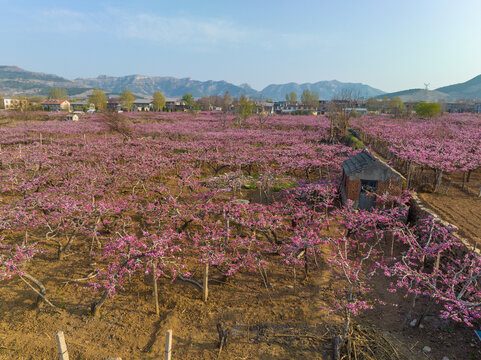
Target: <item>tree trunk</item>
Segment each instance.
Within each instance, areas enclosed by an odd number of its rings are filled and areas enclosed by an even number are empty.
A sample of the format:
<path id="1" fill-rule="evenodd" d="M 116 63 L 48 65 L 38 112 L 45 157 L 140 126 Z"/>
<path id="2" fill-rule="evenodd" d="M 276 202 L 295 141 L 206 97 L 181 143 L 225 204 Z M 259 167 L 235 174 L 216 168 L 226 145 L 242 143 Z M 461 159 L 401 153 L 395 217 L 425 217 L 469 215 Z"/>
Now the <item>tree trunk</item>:
<path id="1" fill-rule="evenodd" d="M 100 308 L 106 300 L 108 297 L 108 291 L 105 291 L 102 297 L 99 302 L 93 302 L 91 305 L 91 314 L 95 317 L 99 317 L 100 315 Z"/>
<path id="2" fill-rule="evenodd" d="M 332 341 L 333 345 L 333 360 L 339 360 L 340 358 L 340 352 L 339 350 L 340 346 L 340 342 L 341 340 L 339 336 L 335 336 Z"/>
<path id="3" fill-rule="evenodd" d="M 435 301 L 432 300 L 429 304 L 425 309 L 422 314 L 421 314 L 414 327 L 416 329 L 418 329 L 425 317 L 428 313 L 432 307 L 435 302 Z"/>
<path id="4" fill-rule="evenodd" d="M 473 170 L 468 170 L 467 176 L 467 180 L 466 180 L 468 184 L 470 182 L 470 178 L 472 171 Z"/>
<path id="5" fill-rule="evenodd" d="M 441 187 L 442 182 L 442 178 L 443 174 L 442 170 L 438 170 L 438 172 L 436 182 L 435 192 L 439 192 Z"/>
<path id="6" fill-rule="evenodd" d="M 19 277 L 21 278 L 21 279 L 35 291 L 36 291 L 38 295 L 36 301 L 34 305 L 35 309 L 39 308 L 41 302 L 43 299 L 46 303 L 55 308 L 55 307 L 46 297 L 47 291 L 42 282 L 37 279 L 31 275 L 27 273 L 25 273 Z M 34 283 L 37 286 L 38 290 L 35 290 L 29 283 L 24 280 L 27 279 Z"/>
<path id="7" fill-rule="evenodd" d="M 447 195 L 449 190 L 452 183 L 452 179 L 450 179 L 445 191 L 444 192 L 445 195 Z M 464 188 L 464 182 L 463 184 L 463 190 Z"/>

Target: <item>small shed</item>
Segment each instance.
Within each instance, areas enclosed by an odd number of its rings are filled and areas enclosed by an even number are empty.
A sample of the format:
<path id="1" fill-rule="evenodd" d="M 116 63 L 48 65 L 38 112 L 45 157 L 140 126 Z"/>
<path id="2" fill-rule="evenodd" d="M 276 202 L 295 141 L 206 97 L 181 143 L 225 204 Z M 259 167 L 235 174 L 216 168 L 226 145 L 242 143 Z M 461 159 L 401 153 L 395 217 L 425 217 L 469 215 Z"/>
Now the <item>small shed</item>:
<path id="1" fill-rule="evenodd" d="M 354 207 L 361 209 L 370 209 L 376 206 L 376 198 L 368 193 L 375 193 L 381 195 L 388 193 L 392 195 L 400 195 L 402 191 L 405 178 L 398 172 L 383 161 L 369 152 L 366 148 L 364 150 L 346 160 L 341 164 L 342 168 L 341 195 L 343 203 L 346 203 L 348 199 L 354 202 Z"/>
<path id="2" fill-rule="evenodd" d="M 78 121 L 79 119 L 79 118 L 78 114 L 69 114 L 66 116 L 66 120 L 69 121 Z"/>

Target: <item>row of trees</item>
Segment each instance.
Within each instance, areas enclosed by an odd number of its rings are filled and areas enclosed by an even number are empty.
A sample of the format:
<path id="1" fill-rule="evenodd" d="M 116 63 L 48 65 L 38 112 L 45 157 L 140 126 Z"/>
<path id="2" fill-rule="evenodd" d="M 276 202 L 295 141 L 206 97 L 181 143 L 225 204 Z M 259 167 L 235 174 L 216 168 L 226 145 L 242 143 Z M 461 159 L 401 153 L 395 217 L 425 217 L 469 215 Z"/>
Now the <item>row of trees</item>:
<path id="1" fill-rule="evenodd" d="M 186 93 L 181 100 L 186 107 L 192 110 L 210 110 L 213 108 L 220 108 L 225 112 L 233 111 L 247 115 L 253 114 L 254 102 L 243 95 L 239 98 L 232 98 L 228 90 L 223 97 L 219 96 L 206 96 L 196 100 L 192 94 Z M 16 102 L 19 111 L 34 110 L 41 110 L 40 103 L 44 98 L 40 97 L 36 97 L 28 98 L 24 96 L 19 96 L 14 98 L 20 101 Z M 102 111 L 107 110 L 108 99 L 104 91 L 100 89 L 94 89 L 88 98 L 88 102 L 94 105 L 97 110 Z M 122 93 L 119 98 L 121 108 L 128 111 L 132 110 L 135 102 L 135 96 L 130 90 L 126 89 Z M 162 111 L 166 109 L 166 97 L 160 92 L 156 90 L 153 94 L 153 101 L 152 106 L 154 111 Z M 48 99 L 63 99 L 67 98 L 68 94 L 66 89 L 58 88 L 54 88 L 48 92 Z M 0 93 L 0 109 L 4 109 L 4 98 Z"/>
<path id="2" fill-rule="evenodd" d="M 94 89 L 92 93 L 89 97 L 89 102 L 95 105 L 96 109 L 101 111 L 106 110 L 107 106 L 107 98 L 104 92 L 100 89 Z M 133 109 L 135 98 L 133 94 L 130 90 L 126 89 L 122 93 L 119 99 L 122 108 L 129 111 Z M 160 111 L 164 109 L 166 104 L 166 100 L 164 95 L 156 90 L 153 95 L 153 107 L 155 111 Z"/>
<path id="3" fill-rule="evenodd" d="M 307 105 L 313 106 L 317 106 L 319 102 L 319 93 L 315 92 L 307 89 L 302 92 L 301 97 L 301 103 Z M 291 93 L 286 93 L 285 98 L 286 98 L 286 102 L 290 104 L 293 104 L 297 102 L 297 93 L 293 92 L 289 92 Z"/>
<path id="4" fill-rule="evenodd" d="M 395 116 L 409 115 L 413 109 L 416 114 L 422 117 L 432 117 L 443 113 L 444 104 L 430 102 L 421 101 L 417 102 L 412 109 L 406 107 L 400 97 L 396 97 L 388 98 L 386 96 L 382 99 L 371 98 L 367 100 L 366 107 L 368 111 L 377 111 L 383 113 L 391 114 Z"/>
<path id="5" fill-rule="evenodd" d="M 67 89 L 63 88 L 54 88 L 50 90 L 48 94 L 48 99 L 65 99 L 69 96 L 68 95 Z"/>

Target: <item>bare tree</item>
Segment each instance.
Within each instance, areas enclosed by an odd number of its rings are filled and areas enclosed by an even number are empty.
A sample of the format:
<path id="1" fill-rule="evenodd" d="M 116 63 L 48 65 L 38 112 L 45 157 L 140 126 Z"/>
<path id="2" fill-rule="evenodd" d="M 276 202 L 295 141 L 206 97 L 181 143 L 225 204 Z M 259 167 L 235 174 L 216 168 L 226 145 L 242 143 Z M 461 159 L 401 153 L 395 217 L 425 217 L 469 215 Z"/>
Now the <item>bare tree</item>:
<path id="1" fill-rule="evenodd" d="M 352 109 L 356 107 L 361 97 L 360 92 L 352 89 L 343 89 L 331 99 L 328 104 L 328 117 L 330 121 L 330 142 L 333 142 L 336 137 L 341 137 L 346 136 L 349 125 L 349 120 L 352 115 Z"/>
<path id="2" fill-rule="evenodd" d="M 232 103 L 232 99 L 230 95 L 230 92 L 227 90 L 225 93 L 221 103 L 222 111 L 222 118 L 223 126 L 225 129 L 228 116 L 228 115 L 231 109 Z"/>

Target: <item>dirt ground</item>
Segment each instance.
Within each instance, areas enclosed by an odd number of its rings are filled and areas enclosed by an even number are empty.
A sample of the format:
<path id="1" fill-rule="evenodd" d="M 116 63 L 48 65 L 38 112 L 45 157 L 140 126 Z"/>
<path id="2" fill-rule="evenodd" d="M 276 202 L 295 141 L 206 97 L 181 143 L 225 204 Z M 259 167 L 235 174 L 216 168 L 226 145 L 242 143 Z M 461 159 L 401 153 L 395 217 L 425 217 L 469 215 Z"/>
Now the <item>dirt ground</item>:
<path id="1" fill-rule="evenodd" d="M 173 329 L 173 359 L 329 359 L 331 352 L 331 338 L 340 332 L 341 319 L 330 311 L 331 281 L 326 264 L 312 265 L 312 271 L 306 282 L 300 274 L 294 294 L 292 269 L 285 266 L 272 266 L 268 269 L 269 281 L 267 289 L 258 273 L 242 273 L 227 281 L 213 269 L 210 284 L 210 297 L 207 304 L 202 303 L 200 290 L 194 285 L 178 280 L 162 279 L 159 285 L 160 317 L 155 316 L 150 281 L 143 279 L 134 280 L 115 298 L 106 302 L 100 318 L 94 318 L 88 314 L 89 304 L 99 298 L 84 282 L 63 283 L 69 280 L 85 277 L 91 270 L 88 263 L 81 263 L 77 254 L 82 248 L 74 248 L 72 255 L 61 261 L 54 260 L 54 253 L 45 254 L 37 259 L 34 265 L 36 274 L 50 290 L 49 299 L 63 310 L 58 314 L 44 304 L 39 311 L 32 309 L 36 295 L 18 279 L 2 285 L 0 296 L 0 359 L 56 359 L 57 355 L 55 335 L 58 330 L 64 331 L 71 360 L 117 358 L 128 359 L 163 359 L 166 330 Z M 402 326 L 412 300 L 403 298 L 403 294 L 391 294 L 385 291 L 388 284 L 384 276 L 378 276 L 374 295 L 387 303 L 365 313 L 358 320 L 363 327 L 375 327 L 396 347 L 401 359 L 441 359 L 444 355 L 452 359 L 480 359 L 479 342 L 475 342 L 473 330 L 461 325 L 441 321 L 433 314 L 427 318 L 424 329 L 413 330 L 409 325 Z M 218 322 L 231 331 L 227 346 L 219 355 L 217 329 Z M 200 281 L 202 268 L 198 267 L 194 278 Z M 429 355 L 422 352 L 423 346 L 430 346 L 432 351 Z M 415 310 L 420 312 L 423 304 L 418 304 Z M 57 281 L 50 280 L 55 273 Z"/>
<path id="2" fill-rule="evenodd" d="M 159 285 L 160 317 L 155 317 L 150 282 L 137 280 L 128 285 L 123 293 L 106 303 L 100 318 L 94 318 L 87 314 L 90 303 L 94 300 L 91 289 L 85 290 L 82 285 L 45 282 L 47 287 L 55 290 L 48 295 L 55 304 L 63 304 L 64 312 L 54 314 L 45 304 L 40 311 L 32 309 L 35 295 L 18 280 L 3 289 L 0 296 L 0 359 L 54 359 L 56 355 L 55 333 L 59 330 L 64 331 L 71 359 L 105 359 L 111 357 L 121 357 L 125 359 L 158 359 L 163 357 L 165 334 L 168 329 L 173 329 L 173 359 L 321 359 L 330 344 L 327 334 L 337 329 L 337 319 L 326 315 L 321 309 L 326 307 L 320 293 L 327 280 L 320 269 L 304 286 L 298 284 L 295 295 L 291 275 L 280 269 L 270 269 L 269 278 L 272 289 L 267 290 L 258 274 L 243 274 L 225 283 L 223 278 L 214 272 L 211 278 L 210 298 L 207 304 L 202 303 L 199 289 L 193 285 L 180 281 L 162 280 Z M 47 256 L 37 264 L 42 273 L 39 277 L 47 280 L 49 273 L 60 272 L 65 274 L 65 280 L 84 277 L 88 271 L 70 271 L 79 267 L 73 257 L 60 264 Z M 216 323 L 220 323 L 231 331 L 228 345 L 218 358 Z"/>
<path id="3" fill-rule="evenodd" d="M 462 174 L 451 175 L 446 178 L 439 194 L 433 193 L 420 193 L 419 196 L 426 205 L 445 220 L 457 226 L 459 230 L 459 234 L 473 243 L 477 243 L 477 248 L 481 248 L 481 198 L 477 196 L 481 182 L 481 169 L 471 175 L 470 183 L 466 184 L 465 189 L 462 189 Z M 453 182 L 450 187 L 449 183 L 452 178 Z M 447 188 L 447 193 L 444 192 Z"/>

